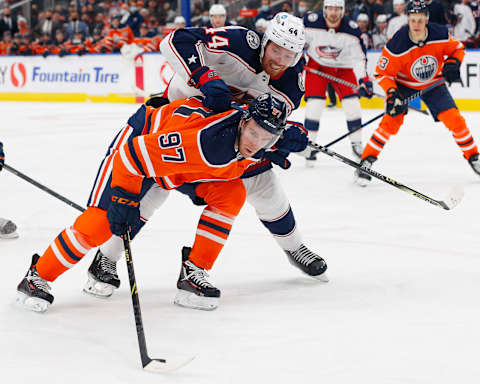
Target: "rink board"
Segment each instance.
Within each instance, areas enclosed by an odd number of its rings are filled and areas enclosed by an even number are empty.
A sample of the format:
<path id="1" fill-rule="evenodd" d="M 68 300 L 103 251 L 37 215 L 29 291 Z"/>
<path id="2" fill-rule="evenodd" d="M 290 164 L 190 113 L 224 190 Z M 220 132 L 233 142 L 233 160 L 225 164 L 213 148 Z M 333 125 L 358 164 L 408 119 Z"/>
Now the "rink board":
<path id="1" fill-rule="evenodd" d="M 143 102 L 146 96 L 164 91 L 174 71 L 160 53 L 148 53 L 133 59 L 128 59 L 119 54 L 92 54 L 84 56 L 70 55 L 61 58 L 56 55 L 46 57 L 38 56 L 27 57 L 19 56 L 0 56 L 0 101 L 40 101 L 63 102 L 94 102 L 127 103 Z M 480 50 L 467 50 L 461 69 L 462 83 L 453 84 L 450 88 L 452 94 L 461 110 L 475 111 L 480 110 Z M 361 99 L 362 108 L 383 108 L 383 98 L 373 98 L 371 100 Z M 380 51 L 369 51 L 368 56 L 368 71 L 370 75 L 374 72 L 375 65 L 380 55 Z M 375 83 L 375 91 L 379 93 L 384 92 Z"/>

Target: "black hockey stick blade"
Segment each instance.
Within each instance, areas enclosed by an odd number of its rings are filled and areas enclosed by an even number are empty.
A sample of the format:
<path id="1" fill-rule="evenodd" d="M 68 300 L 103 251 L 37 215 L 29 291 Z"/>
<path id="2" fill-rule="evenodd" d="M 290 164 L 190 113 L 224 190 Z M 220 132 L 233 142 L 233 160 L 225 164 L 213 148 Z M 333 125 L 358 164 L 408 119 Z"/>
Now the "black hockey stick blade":
<path id="1" fill-rule="evenodd" d="M 152 359 L 148 358 L 149 360 L 142 366 L 145 371 L 156 373 L 164 373 L 173 371 L 183 367 L 191 362 L 195 357 L 195 356 L 185 359 L 181 360 L 177 360 L 169 359 L 168 361 L 163 359 Z"/>

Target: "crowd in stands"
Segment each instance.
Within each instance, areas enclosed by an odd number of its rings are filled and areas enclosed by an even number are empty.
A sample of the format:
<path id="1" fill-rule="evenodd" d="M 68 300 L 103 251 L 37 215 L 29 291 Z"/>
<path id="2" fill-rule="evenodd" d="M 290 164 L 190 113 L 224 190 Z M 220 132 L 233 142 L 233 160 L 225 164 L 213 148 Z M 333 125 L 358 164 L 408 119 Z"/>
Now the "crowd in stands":
<path id="1" fill-rule="evenodd" d="M 0 37 L 0 55 L 42 55 L 57 54 L 62 57 L 68 54 L 102 53 L 119 52 L 124 45 L 134 44 L 142 51 L 147 52 L 158 51 L 161 39 L 173 29 L 185 27 L 185 20 L 175 9 L 177 2 L 162 0 L 128 0 L 124 2 L 111 0 L 77 0 L 65 5 L 59 3 L 52 9 L 41 9 L 37 2 L 33 0 L 31 4 L 31 23 L 21 14 L 21 8 L 8 8 L 13 2 L 5 3 L 5 7 L 0 6 Z M 279 11 L 292 13 L 299 17 L 303 17 L 310 11 L 321 11 L 323 1 L 296 1 L 294 10 L 290 1 L 248 0 L 243 7 L 256 10 L 256 16 L 242 17 L 238 14 L 230 14 L 228 20 L 225 5 L 228 9 L 236 0 L 226 0 L 219 4 L 213 4 L 214 0 L 197 0 L 192 7 L 192 26 L 210 26 L 237 24 L 263 32 L 269 20 Z M 405 11 L 405 0 L 346 0 L 346 14 L 356 21 L 362 32 L 362 39 L 367 49 L 381 49 L 392 35 L 407 22 Z M 479 47 L 480 1 L 465 0 L 443 2 L 439 0 L 426 0 L 430 13 L 430 21 L 449 26 L 452 34 L 471 48 Z"/>

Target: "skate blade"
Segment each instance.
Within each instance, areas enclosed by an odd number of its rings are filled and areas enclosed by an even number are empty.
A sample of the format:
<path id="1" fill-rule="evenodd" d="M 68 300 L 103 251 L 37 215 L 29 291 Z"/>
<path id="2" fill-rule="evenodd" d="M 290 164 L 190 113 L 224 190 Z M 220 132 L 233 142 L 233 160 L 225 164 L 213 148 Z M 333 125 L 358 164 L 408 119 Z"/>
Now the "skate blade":
<path id="1" fill-rule="evenodd" d="M 330 281 L 328 276 L 325 271 L 324 273 L 321 274 L 316 276 L 312 276 L 308 275 L 308 276 L 313 278 L 321 282 L 328 283 Z"/>
<path id="2" fill-rule="evenodd" d="M 306 160 L 306 168 L 314 168 L 315 166 L 316 160 Z"/>
<path id="3" fill-rule="evenodd" d="M 359 186 L 363 188 L 364 188 L 370 184 L 371 180 L 372 179 L 368 179 L 354 175 L 354 183 Z"/>
<path id="4" fill-rule="evenodd" d="M 116 288 L 113 285 L 101 282 L 100 282 L 95 279 L 89 274 L 88 279 L 83 289 L 83 292 L 92 296 L 100 298 L 107 298 L 111 297 L 113 293 Z"/>
<path id="5" fill-rule="evenodd" d="M 43 299 L 35 297 L 31 297 L 27 295 L 22 292 L 17 292 L 16 303 L 23 308 L 32 311 L 42 313 L 46 312 L 50 304 L 49 302 Z"/>
<path id="6" fill-rule="evenodd" d="M 219 298 L 212 297 L 198 296 L 191 292 L 186 291 L 182 290 L 178 290 L 176 296 L 174 300 L 174 304 L 183 307 L 194 309 L 211 311 L 217 308 L 219 303 Z"/>
<path id="7" fill-rule="evenodd" d="M 14 239 L 19 237 L 18 231 L 17 233 L 16 231 L 8 234 L 0 233 L 0 239 Z"/>
<path id="8" fill-rule="evenodd" d="M 157 359 L 153 359 L 142 368 L 146 371 L 156 373 L 164 373 L 173 371 L 183 367 L 191 362 L 195 357 L 195 356 L 190 357 L 190 358 L 182 360 L 177 360 L 169 359 L 165 362 Z"/>

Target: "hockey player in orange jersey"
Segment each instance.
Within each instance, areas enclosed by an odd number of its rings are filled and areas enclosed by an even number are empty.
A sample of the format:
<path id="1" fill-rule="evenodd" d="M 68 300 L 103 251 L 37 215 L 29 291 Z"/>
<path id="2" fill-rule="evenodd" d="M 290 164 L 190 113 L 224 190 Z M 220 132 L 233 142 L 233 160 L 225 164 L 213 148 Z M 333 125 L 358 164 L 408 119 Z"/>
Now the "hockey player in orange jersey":
<path id="1" fill-rule="evenodd" d="M 423 0 L 412 0 L 407 4 L 408 25 L 400 29 L 391 39 L 384 48 L 377 64 L 375 77 L 386 93 L 386 113 L 376 130 L 371 137 L 362 154 L 361 166 L 370 168 L 391 136 L 397 133 L 407 112 L 407 106 L 402 104 L 403 99 L 444 79 L 450 84 L 460 79 L 460 66 L 465 54 L 463 45 L 448 33 L 448 29 L 444 26 L 428 22 L 428 8 Z M 477 146 L 446 85 L 444 83 L 425 93 L 421 97 L 429 109 L 435 121 L 441 121 L 451 131 L 455 141 L 475 173 L 480 174 L 480 160 Z M 356 171 L 357 183 L 362 186 L 366 186 L 371 180 L 371 176 L 363 172 Z"/>
<path id="2" fill-rule="evenodd" d="M 80 215 L 72 226 L 67 228 L 56 237 L 41 257 L 35 253 L 26 275 L 18 286 L 18 303 L 33 311 L 45 311 L 53 301 L 48 284 L 77 263 L 91 249 L 105 242 L 114 234 L 120 236 L 130 229 L 133 237 L 141 226 L 141 203 L 155 182 L 161 183 L 160 177 L 175 185 L 202 180 L 230 180 L 239 178 L 248 166 L 261 158 L 265 150 L 274 145 L 285 129 L 287 110 L 285 103 L 266 93 L 252 101 L 247 110 L 231 110 L 215 115 L 203 106 L 200 97 L 178 100 L 159 108 L 142 106 L 128 121 L 127 126 L 118 133 L 109 150 L 115 155 L 109 159 L 113 162 L 111 176 L 106 182 L 99 198 L 94 198 L 85 212 Z M 208 284 L 200 287 L 203 296 L 219 297 L 219 290 Z"/>

